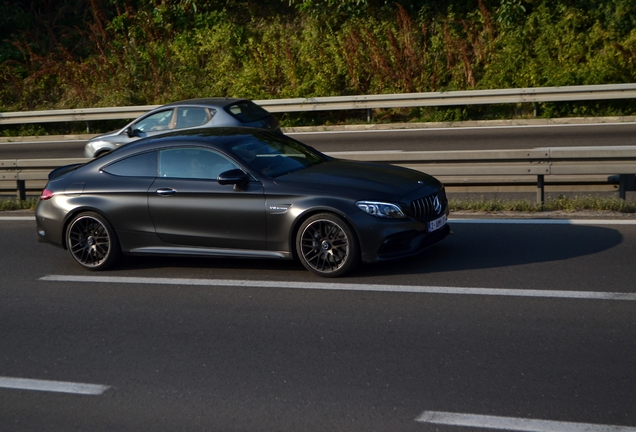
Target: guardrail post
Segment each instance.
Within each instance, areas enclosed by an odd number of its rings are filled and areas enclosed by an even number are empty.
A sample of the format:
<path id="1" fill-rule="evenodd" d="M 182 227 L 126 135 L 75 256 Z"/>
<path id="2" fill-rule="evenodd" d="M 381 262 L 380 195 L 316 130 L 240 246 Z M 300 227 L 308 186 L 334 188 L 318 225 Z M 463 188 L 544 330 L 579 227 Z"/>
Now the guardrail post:
<path id="1" fill-rule="evenodd" d="M 544 175 L 538 175 L 537 178 L 537 204 L 541 204 L 540 205 L 544 204 L 545 198 L 545 192 Z"/>
<path id="2" fill-rule="evenodd" d="M 26 193 L 25 180 L 18 180 L 16 181 L 17 189 L 17 196 L 21 201 L 26 200 Z"/>
<path id="3" fill-rule="evenodd" d="M 620 174 L 619 177 L 619 198 L 625 200 L 627 191 L 632 191 L 636 190 L 636 176 L 632 174 Z"/>

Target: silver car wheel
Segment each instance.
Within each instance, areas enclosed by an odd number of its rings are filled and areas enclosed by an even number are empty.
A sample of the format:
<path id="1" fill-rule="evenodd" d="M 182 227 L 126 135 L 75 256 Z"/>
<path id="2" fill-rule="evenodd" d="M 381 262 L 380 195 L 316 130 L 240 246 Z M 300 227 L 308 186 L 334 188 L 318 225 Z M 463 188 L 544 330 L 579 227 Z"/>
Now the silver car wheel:
<path id="1" fill-rule="evenodd" d="M 354 235 L 345 222 L 337 216 L 330 214 L 318 214 L 305 221 L 301 227 L 297 239 L 297 251 L 303 265 L 312 272 L 321 276 L 330 277 L 339 276 L 351 270 L 357 263 L 359 259 L 359 254 L 356 240 Z"/>

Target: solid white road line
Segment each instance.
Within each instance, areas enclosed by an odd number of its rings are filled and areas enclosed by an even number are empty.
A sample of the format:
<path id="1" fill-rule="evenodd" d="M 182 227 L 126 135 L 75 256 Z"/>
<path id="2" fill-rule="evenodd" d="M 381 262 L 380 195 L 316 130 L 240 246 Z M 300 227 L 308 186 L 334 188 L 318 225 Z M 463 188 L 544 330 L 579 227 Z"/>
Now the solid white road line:
<path id="1" fill-rule="evenodd" d="M 109 386 L 92 384 L 78 383 L 57 381 L 4 377 L 0 377 L 0 388 L 4 388 L 22 390 L 28 390 L 65 393 L 88 395 L 100 395 L 110 388 Z"/>
<path id="2" fill-rule="evenodd" d="M 0 221 L 35 221 L 35 216 L 0 216 Z"/>
<path id="3" fill-rule="evenodd" d="M 452 287 L 367 284 L 362 284 L 307 282 L 265 281 L 253 280 L 201 279 L 177 278 L 158 278 L 98 276 L 52 275 L 48 275 L 38 279 L 44 281 L 90 283 L 141 284 L 166 285 L 201 286 L 270 288 L 351 291 L 437 294 L 499 296 L 581 299 L 636 301 L 636 293 L 602 292 L 538 290 Z"/>
<path id="4" fill-rule="evenodd" d="M 519 418 L 454 413 L 430 411 L 424 411 L 416 420 L 417 422 L 455 426 L 494 429 L 514 431 L 535 432 L 636 432 L 636 427 L 606 425 L 539 420 Z"/>

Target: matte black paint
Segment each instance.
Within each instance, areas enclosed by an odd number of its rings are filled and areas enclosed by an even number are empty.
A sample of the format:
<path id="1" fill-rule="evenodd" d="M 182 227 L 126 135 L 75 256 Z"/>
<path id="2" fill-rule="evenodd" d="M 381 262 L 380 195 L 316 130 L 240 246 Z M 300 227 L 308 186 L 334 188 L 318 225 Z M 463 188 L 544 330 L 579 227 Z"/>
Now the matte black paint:
<path id="1" fill-rule="evenodd" d="M 179 254 L 225 256 L 271 256 L 285 258 L 293 258 L 296 231 L 304 219 L 319 212 L 333 213 L 341 217 L 354 231 L 360 246 L 361 261 L 370 262 L 416 254 L 425 247 L 444 238 L 449 231 L 448 225 L 431 235 L 427 234 L 427 221 L 449 214 L 442 183 L 427 174 L 395 166 L 337 160 L 316 152 L 323 162 L 273 179 L 254 169 L 230 150 L 237 140 L 254 137 L 258 139 L 291 139 L 272 132 L 247 128 L 208 128 L 175 133 L 137 141 L 81 166 L 55 170 L 46 188 L 55 193 L 52 199 L 41 201 L 36 211 L 38 240 L 62 247 L 67 220 L 84 211 L 95 211 L 104 216 L 115 229 L 122 251 L 129 254 Z M 108 166 L 125 158 L 145 152 L 176 147 L 198 147 L 212 149 L 226 156 L 247 174 L 245 184 L 221 185 L 215 180 L 151 177 L 123 177 L 107 173 Z M 438 194 L 443 201 L 441 211 L 418 221 L 410 216 L 403 219 L 384 219 L 367 214 L 356 207 L 355 202 L 361 200 L 378 201 L 398 204 L 408 216 L 411 200 Z M 381 250 L 391 252 L 380 255 Z"/>

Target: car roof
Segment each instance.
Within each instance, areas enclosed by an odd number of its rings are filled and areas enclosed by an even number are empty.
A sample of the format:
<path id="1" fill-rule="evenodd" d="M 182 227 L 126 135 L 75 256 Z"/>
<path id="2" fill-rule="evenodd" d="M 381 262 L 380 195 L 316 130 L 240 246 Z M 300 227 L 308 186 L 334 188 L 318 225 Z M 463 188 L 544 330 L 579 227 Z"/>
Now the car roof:
<path id="1" fill-rule="evenodd" d="M 205 128 L 200 128 L 181 130 L 167 133 L 156 136 L 144 138 L 138 140 L 127 144 L 110 153 L 116 154 L 118 158 L 122 156 L 153 148 L 168 147 L 176 145 L 185 145 L 198 143 L 204 145 L 218 140 L 225 141 L 233 141 L 240 137 L 254 136 L 275 133 L 263 129 L 246 127 L 209 127 Z"/>
<path id="2" fill-rule="evenodd" d="M 245 101 L 249 101 L 249 99 L 237 98 L 223 98 L 220 97 L 216 98 L 202 98 L 190 99 L 179 101 L 169 103 L 161 106 L 160 108 L 188 105 L 192 105 L 207 106 L 216 107 L 230 105 L 239 102 Z"/>

